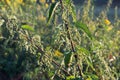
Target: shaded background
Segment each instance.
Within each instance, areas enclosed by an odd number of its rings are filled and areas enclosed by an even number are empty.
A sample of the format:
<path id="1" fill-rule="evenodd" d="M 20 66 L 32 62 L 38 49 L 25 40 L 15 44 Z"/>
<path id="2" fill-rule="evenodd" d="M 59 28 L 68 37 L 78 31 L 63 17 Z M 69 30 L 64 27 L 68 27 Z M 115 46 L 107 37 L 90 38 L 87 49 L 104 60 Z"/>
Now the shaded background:
<path id="1" fill-rule="evenodd" d="M 109 12 L 107 14 L 108 17 L 111 22 L 113 22 L 113 20 L 115 17 L 115 7 L 117 7 L 117 15 L 119 19 L 120 17 L 120 0 L 113 0 L 111 5 L 109 9 Z M 99 16 L 99 12 L 100 14 L 102 10 L 103 11 L 106 7 L 107 4 L 109 0 L 93 0 L 92 4 L 94 5 L 94 16 L 98 17 Z M 73 0 L 74 4 L 77 6 L 77 10 L 80 10 L 81 12 L 82 8 L 82 7 L 84 3 L 84 1 L 87 1 L 85 0 Z"/>
<path id="2" fill-rule="evenodd" d="M 97 6 L 101 6 L 106 5 L 109 0 L 93 0 L 94 4 Z M 115 7 L 115 6 L 119 6 L 120 8 L 120 0 L 113 0 L 112 6 Z M 73 0 L 76 5 L 83 4 L 85 0 Z"/>

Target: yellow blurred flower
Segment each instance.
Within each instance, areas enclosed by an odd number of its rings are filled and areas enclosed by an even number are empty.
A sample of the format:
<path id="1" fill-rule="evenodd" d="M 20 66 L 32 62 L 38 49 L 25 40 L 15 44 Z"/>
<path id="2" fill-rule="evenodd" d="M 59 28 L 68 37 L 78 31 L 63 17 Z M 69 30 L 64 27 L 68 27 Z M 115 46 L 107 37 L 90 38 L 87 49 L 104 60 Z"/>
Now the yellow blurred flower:
<path id="1" fill-rule="evenodd" d="M 12 4 L 14 5 L 14 9 L 16 9 L 18 6 L 19 5 L 15 2 Z"/>
<path id="2" fill-rule="evenodd" d="M 52 0 L 52 3 L 56 2 L 54 1 L 56 0 Z"/>
<path id="3" fill-rule="evenodd" d="M 54 56 L 60 57 L 64 55 L 60 52 L 61 51 L 56 50 L 55 49 Z"/>
<path id="4" fill-rule="evenodd" d="M 107 19 L 105 19 L 105 23 L 106 25 L 110 25 L 112 23 Z"/>
<path id="5" fill-rule="evenodd" d="M 30 1 L 33 2 L 33 3 L 37 1 L 35 0 Z"/>
<path id="6" fill-rule="evenodd" d="M 41 3 L 45 3 L 47 1 L 45 0 L 40 0 Z"/>
<path id="7" fill-rule="evenodd" d="M 23 2 L 23 0 L 16 0 L 17 3 L 22 4 Z"/>
<path id="8" fill-rule="evenodd" d="M 107 30 L 107 31 L 111 31 L 112 29 L 112 27 L 108 27 Z"/>
<path id="9" fill-rule="evenodd" d="M 46 19 L 47 18 L 42 15 L 40 15 L 38 19 L 42 21 L 45 21 Z"/>
<path id="10" fill-rule="evenodd" d="M 2 7 L 2 11 L 5 11 L 7 9 L 4 7 Z"/>
<path id="11" fill-rule="evenodd" d="M 45 6 L 47 9 L 49 5 L 46 3 Z"/>
<path id="12" fill-rule="evenodd" d="M 117 35 L 119 35 L 120 33 L 120 29 L 118 32 L 117 30 Z"/>
<path id="13" fill-rule="evenodd" d="M 5 1 L 7 5 L 11 5 L 11 4 L 10 0 L 5 0 Z"/>

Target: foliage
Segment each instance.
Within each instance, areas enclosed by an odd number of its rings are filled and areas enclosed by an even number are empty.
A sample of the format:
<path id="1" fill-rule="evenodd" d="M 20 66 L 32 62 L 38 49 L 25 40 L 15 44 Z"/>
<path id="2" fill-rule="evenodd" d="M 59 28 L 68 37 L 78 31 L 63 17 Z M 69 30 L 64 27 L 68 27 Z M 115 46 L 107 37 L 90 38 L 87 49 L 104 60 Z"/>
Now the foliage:
<path id="1" fill-rule="evenodd" d="M 75 9 L 78 7 L 73 4 L 73 0 L 49 0 L 53 2 L 47 2 L 44 0 L 1 0 L 0 3 L 0 60 L 0 80 L 57 80 L 116 80 L 120 79 L 120 55 L 119 51 L 120 49 L 119 44 L 120 36 L 119 38 L 120 31 L 119 24 L 120 26 L 120 21 L 116 13 L 114 23 L 109 20 L 107 13 L 109 11 L 111 0 L 109 0 L 105 10 L 100 13 L 97 17 L 93 14 L 94 10 L 93 0 L 85 1 L 83 7 L 80 12 Z M 117 6 L 115 9 L 117 10 Z"/>
<path id="2" fill-rule="evenodd" d="M 36 45 L 40 44 L 39 36 L 35 37 L 37 36 L 33 35 L 33 33 L 29 34 L 29 32 L 25 30 L 24 31 L 21 27 L 22 25 L 18 23 L 16 18 L 9 18 L 11 19 L 6 18 L 4 21 L 4 22 L 1 27 L 1 32 L 0 47 L 1 48 L 0 51 L 0 70 L 1 68 L 3 72 L 4 71 L 8 76 L 9 74 L 8 78 L 11 77 L 16 76 L 14 75 L 22 74 L 26 71 L 27 72 L 32 70 L 38 66 L 39 64 L 38 65 L 40 54 L 41 53 L 38 53 L 36 49 Z M 39 40 L 38 43 L 35 41 Z"/>

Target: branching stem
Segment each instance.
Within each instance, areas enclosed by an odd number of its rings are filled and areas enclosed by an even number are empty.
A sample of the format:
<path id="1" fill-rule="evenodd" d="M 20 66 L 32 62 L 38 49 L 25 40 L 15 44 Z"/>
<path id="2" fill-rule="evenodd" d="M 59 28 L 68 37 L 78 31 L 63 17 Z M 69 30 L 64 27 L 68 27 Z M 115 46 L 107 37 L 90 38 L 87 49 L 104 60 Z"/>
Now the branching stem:
<path id="1" fill-rule="evenodd" d="M 74 45 L 70 34 L 69 29 L 68 23 L 69 22 L 65 21 L 65 26 L 67 33 L 67 35 L 71 45 L 71 49 L 74 54 L 75 62 L 76 60 L 77 67 L 79 71 L 79 75 L 82 76 L 80 67 L 78 63 L 78 58 L 79 58 L 77 54 L 74 53 L 76 53 Z M 60 2 L 62 10 L 63 12 L 63 8 L 64 9 L 62 0 L 60 0 Z"/>

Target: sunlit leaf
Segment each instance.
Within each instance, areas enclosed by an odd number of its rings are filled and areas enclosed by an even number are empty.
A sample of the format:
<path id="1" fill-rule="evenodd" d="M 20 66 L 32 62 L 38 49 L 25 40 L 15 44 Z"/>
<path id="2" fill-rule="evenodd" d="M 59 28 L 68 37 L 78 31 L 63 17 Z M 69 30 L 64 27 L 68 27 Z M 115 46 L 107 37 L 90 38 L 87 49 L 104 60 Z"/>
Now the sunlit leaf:
<path id="1" fill-rule="evenodd" d="M 91 80 L 93 79 L 89 77 L 85 80 Z"/>
<path id="2" fill-rule="evenodd" d="M 68 4 L 70 4 L 70 1 L 72 0 L 63 0 Z"/>
<path id="3" fill-rule="evenodd" d="M 91 33 L 88 28 L 87 25 L 81 22 L 77 21 L 75 24 L 76 27 L 82 30 L 87 34 L 90 39 L 92 39 L 92 37 Z"/>
<path id="4" fill-rule="evenodd" d="M 99 80 L 98 76 L 93 74 L 91 76 L 92 80 Z"/>
<path id="5" fill-rule="evenodd" d="M 93 64 L 90 58 L 88 56 L 86 59 L 87 64 L 91 67 L 93 71 L 95 71 L 95 67 L 94 69 Z"/>
<path id="6" fill-rule="evenodd" d="M 75 76 L 69 76 L 65 79 L 68 80 L 74 80 L 75 78 Z"/>
<path id="7" fill-rule="evenodd" d="M 84 53 L 85 55 L 89 55 L 90 53 L 87 49 L 83 47 L 77 46 L 77 50 L 79 50 L 79 51 Z"/>
<path id="8" fill-rule="evenodd" d="M 77 17 L 76 16 L 76 10 L 74 5 L 71 6 L 72 9 L 71 12 L 72 10 L 71 15 L 72 13 L 73 22 L 76 22 Z"/>
<path id="9" fill-rule="evenodd" d="M 66 79 L 67 80 L 84 80 L 80 77 L 76 77 L 72 75 L 71 76 L 67 76 Z"/>
<path id="10" fill-rule="evenodd" d="M 32 26 L 26 25 L 22 25 L 21 27 L 26 30 L 33 31 L 34 31 L 34 28 Z"/>
<path id="11" fill-rule="evenodd" d="M 99 80 L 98 76 L 94 74 L 88 73 L 85 74 L 89 77 L 85 80 Z"/>
<path id="12" fill-rule="evenodd" d="M 83 53 L 81 54 L 84 54 L 86 58 L 85 59 L 86 63 L 87 61 L 88 66 L 89 66 L 93 69 L 91 70 L 95 70 L 93 66 L 92 60 L 91 60 L 90 56 L 90 52 L 85 48 L 78 46 L 77 45 L 77 50 L 81 52 Z"/>
<path id="13" fill-rule="evenodd" d="M 59 4 L 59 2 L 55 3 L 52 3 L 50 7 L 49 12 L 47 23 L 48 23 L 52 20 L 51 19 L 53 16 L 56 9 Z"/>

